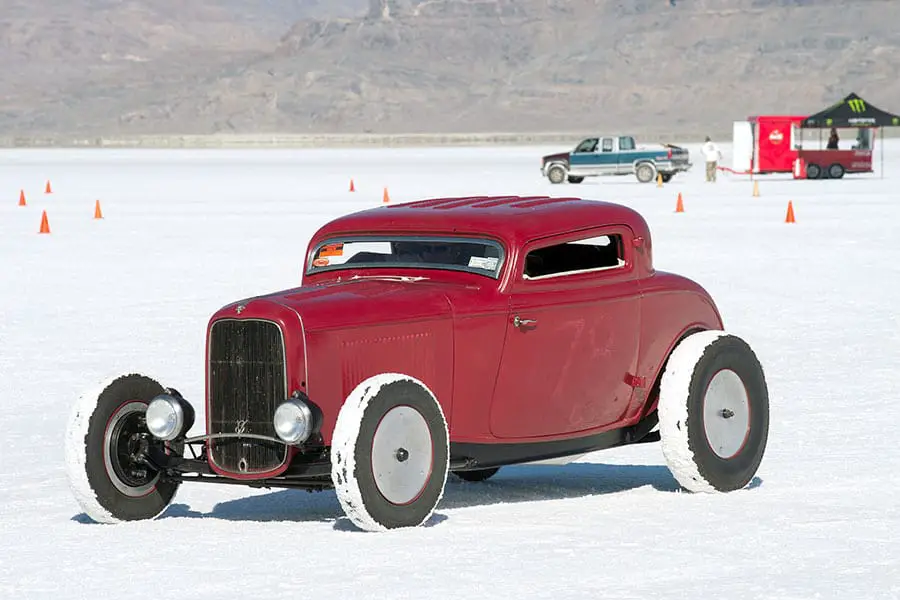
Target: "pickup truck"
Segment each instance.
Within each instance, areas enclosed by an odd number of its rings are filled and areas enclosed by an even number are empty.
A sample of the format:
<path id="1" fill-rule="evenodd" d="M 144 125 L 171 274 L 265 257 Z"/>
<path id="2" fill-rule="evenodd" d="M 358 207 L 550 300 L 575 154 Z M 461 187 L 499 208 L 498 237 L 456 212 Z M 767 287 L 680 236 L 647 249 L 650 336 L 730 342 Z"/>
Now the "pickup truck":
<path id="1" fill-rule="evenodd" d="M 574 184 L 581 183 L 585 177 L 608 175 L 635 175 L 639 182 L 646 183 L 656 180 L 659 174 L 663 182 L 667 182 L 678 172 L 689 170 L 692 165 L 687 149 L 669 144 L 661 144 L 659 148 L 637 147 L 633 136 L 618 136 L 616 137 L 594 137 L 583 139 L 572 151 L 543 156 L 541 166 L 542 175 L 548 178 L 551 183 L 558 184 L 567 181 Z"/>

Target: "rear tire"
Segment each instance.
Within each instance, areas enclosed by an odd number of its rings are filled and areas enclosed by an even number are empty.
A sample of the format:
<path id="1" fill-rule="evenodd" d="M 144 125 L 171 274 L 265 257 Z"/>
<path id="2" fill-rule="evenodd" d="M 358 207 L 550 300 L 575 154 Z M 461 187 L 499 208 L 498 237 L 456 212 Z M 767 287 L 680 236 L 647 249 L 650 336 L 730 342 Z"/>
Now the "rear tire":
<path id="1" fill-rule="evenodd" d="M 642 183 L 650 183 L 656 179 L 657 171 L 656 167 L 651 163 L 644 162 L 636 166 L 635 175 L 638 181 Z"/>
<path id="2" fill-rule="evenodd" d="M 72 411 L 67 429 L 65 450 L 67 474 L 73 493 L 86 514 L 97 523 L 109 523 L 156 518 L 172 502 L 180 482 L 162 480 L 158 471 L 134 459 L 141 449 L 154 444 L 165 445 L 149 434 L 144 419 L 148 404 L 156 396 L 165 392 L 165 388 L 155 380 L 140 374 L 129 374 L 108 381 L 82 395 Z M 180 455 L 183 451 L 183 443 L 172 447 L 166 444 L 169 451 Z"/>
<path id="3" fill-rule="evenodd" d="M 402 374 L 386 373 L 366 379 L 354 389 L 340 410 L 332 439 L 332 478 L 339 501 L 347 517 L 359 528 L 368 531 L 380 531 L 397 528 L 419 526 L 430 517 L 443 494 L 449 468 L 449 433 L 442 409 L 435 397 L 422 382 Z"/>
<path id="4" fill-rule="evenodd" d="M 583 176 L 570 176 L 572 175 L 568 176 L 567 181 L 572 184 L 579 184 L 583 182 L 584 178 Z"/>
<path id="5" fill-rule="evenodd" d="M 828 171 L 829 178 L 836 179 L 841 179 L 844 175 L 845 171 L 842 165 L 836 163 L 829 166 Z"/>
<path id="6" fill-rule="evenodd" d="M 658 414 L 662 448 L 667 464 L 678 482 L 692 492 L 725 492 L 743 488 L 754 476 L 762 460 L 767 442 L 769 422 L 769 407 L 767 387 L 762 367 L 752 349 L 739 337 L 720 331 L 703 331 L 689 336 L 680 342 L 671 354 L 661 382 Z"/>

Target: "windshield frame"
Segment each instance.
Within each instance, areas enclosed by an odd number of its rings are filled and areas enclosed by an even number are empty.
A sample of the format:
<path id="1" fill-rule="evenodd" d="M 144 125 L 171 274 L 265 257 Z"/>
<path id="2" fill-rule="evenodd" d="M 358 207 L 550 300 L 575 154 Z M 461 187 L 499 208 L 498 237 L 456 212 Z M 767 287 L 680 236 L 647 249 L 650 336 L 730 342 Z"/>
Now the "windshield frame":
<path id="1" fill-rule="evenodd" d="M 339 271 L 348 271 L 364 269 L 413 269 L 464 272 L 499 280 L 507 258 L 507 253 L 503 244 L 494 238 L 432 234 L 383 233 L 381 234 L 365 234 L 333 235 L 321 240 L 311 247 L 306 262 L 305 275 L 310 276 Z M 493 271 L 462 265 L 417 262 L 367 263 L 338 264 L 318 267 L 313 266 L 314 257 L 325 246 L 342 243 L 363 242 L 397 242 L 395 241 L 412 242 L 453 243 L 471 243 L 491 246 L 497 249 L 499 256 L 498 262 Z"/>

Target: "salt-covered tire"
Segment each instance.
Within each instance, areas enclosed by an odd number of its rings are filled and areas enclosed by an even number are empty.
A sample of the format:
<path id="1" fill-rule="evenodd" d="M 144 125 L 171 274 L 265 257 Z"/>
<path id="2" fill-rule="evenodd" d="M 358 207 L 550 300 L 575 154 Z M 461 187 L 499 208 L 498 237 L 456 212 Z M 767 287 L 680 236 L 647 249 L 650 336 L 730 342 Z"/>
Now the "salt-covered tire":
<path id="1" fill-rule="evenodd" d="M 739 337 L 720 331 L 703 331 L 688 336 L 679 343 L 670 356 L 661 382 L 658 412 L 662 451 L 673 475 L 684 488 L 693 492 L 726 492 L 742 488 L 749 483 L 758 470 L 766 448 L 769 423 L 768 391 L 763 370 L 755 354 L 746 342 Z"/>
<path id="2" fill-rule="evenodd" d="M 179 486 L 178 482 L 161 480 L 158 471 L 130 459 L 141 444 L 157 443 L 147 430 L 144 417 L 149 401 L 166 390 L 156 381 L 141 374 L 129 374 L 105 381 L 97 387 L 81 395 L 71 412 L 66 433 L 65 451 L 67 476 L 76 499 L 86 514 L 97 523 L 109 523 L 156 518 L 170 504 Z M 180 452 L 184 450 L 180 445 L 168 451 Z"/>
<path id="3" fill-rule="evenodd" d="M 348 518 L 359 528 L 368 531 L 382 531 L 395 528 L 419 526 L 429 519 L 443 494 L 449 468 L 449 432 L 441 406 L 428 388 L 420 381 L 407 375 L 387 373 L 372 377 L 360 383 L 348 397 L 338 415 L 331 446 L 332 478 L 339 502 Z"/>
<path id="4" fill-rule="evenodd" d="M 494 476 L 499 471 L 499 467 L 491 468 L 463 471 L 453 471 L 453 475 L 467 482 L 480 482 L 485 481 Z"/>

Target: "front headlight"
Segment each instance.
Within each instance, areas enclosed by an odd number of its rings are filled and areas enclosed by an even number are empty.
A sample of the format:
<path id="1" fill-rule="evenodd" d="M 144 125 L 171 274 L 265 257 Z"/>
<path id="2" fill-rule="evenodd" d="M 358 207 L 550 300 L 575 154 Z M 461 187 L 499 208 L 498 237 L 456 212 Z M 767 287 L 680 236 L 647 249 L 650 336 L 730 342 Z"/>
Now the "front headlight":
<path id="1" fill-rule="evenodd" d="M 274 414 L 273 421 L 276 433 L 280 439 L 289 444 L 294 445 L 301 443 L 307 440 L 313 432 L 314 426 L 314 418 L 311 408 L 301 399 L 290 399 L 279 405 Z"/>
<path id="2" fill-rule="evenodd" d="M 145 416 L 147 428 L 154 437 L 164 441 L 170 441 L 178 437 L 187 431 L 193 423 L 193 409 L 185 400 L 169 394 L 162 394 L 155 397 L 148 406 Z"/>

